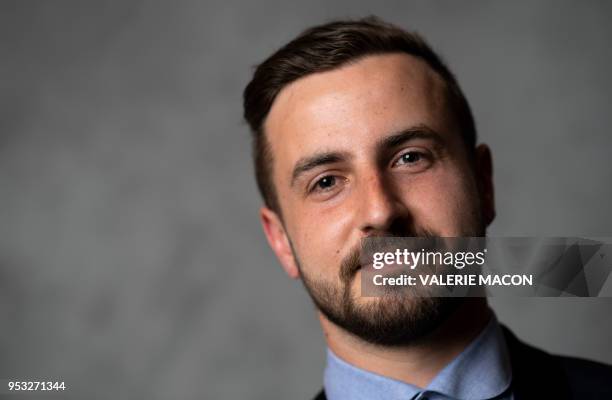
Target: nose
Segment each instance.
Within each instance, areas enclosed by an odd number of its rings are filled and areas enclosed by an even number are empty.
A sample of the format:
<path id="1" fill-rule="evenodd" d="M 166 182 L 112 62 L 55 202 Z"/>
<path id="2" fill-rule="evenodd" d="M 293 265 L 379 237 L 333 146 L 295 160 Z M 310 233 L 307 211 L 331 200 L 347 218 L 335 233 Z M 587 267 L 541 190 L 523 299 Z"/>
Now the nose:
<path id="1" fill-rule="evenodd" d="M 384 235 L 393 236 L 410 236 L 408 232 L 410 224 L 410 216 L 406 206 L 404 205 L 396 187 L 379 174 L 373 174 L 365 180 L 359 200 L 360 204 L 359 227 L 364 236 Z"/>

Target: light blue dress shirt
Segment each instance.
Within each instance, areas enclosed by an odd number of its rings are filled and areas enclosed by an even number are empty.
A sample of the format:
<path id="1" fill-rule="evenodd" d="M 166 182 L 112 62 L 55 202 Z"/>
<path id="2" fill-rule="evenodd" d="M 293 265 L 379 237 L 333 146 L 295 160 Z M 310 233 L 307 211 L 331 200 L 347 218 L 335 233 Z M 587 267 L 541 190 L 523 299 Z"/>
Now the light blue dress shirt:
<path id="1" fill-rule="evenodd" d="M 328 349 L 327 354 L 327 364 L 324 375 L 324 388 L 328 400 L 364 400 L 368 399 L 403 400 L 487 400 L 491 399 L 512 400 L 510 385 L 512 377 L 509 356 L 503 333 L 494 314 L 488 324 L 476 338 L 432 380 L 425 389 L 358 368 L 341 359 Z"/>

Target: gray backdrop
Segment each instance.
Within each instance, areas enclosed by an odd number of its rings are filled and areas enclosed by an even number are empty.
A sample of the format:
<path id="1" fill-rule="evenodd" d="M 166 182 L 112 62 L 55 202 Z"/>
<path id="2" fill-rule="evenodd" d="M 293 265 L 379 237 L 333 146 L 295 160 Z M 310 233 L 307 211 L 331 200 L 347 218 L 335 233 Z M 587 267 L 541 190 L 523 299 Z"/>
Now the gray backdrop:
<path id="1" fill-rule="evenodd" d="M 252 72 L 251 67 L 307 26 L 333 18 L 374 14 L 424 34 L 455 71 L 474 109 L 481 139 L 490 144 L 494 153 L 498 216 L 489 233 L 496 235 L 526 235 L 611 236 L 612 167 L 608 156 L 612 147 L 612 94 L 610 2 L 368 2 L 348 1 L 312 1 L 291 4 L 285 1 L 167 2 L 118 1 L 114 2 L 1 1 L 0 30 L 0 378 L 60 379 L 85 398 L 208 399 L 308 398 L 320 388 L 325 346 L 310 302 L 299 283 L 287 279 L 268 248 L 256 217 L 260 201 L 253 181 L 247 127 L 241 120 L 241 93 Z M 610 299 L 494 299 L 492 303 L 500 318 L 525 340 L 551 351 L 612 362 Z"/>

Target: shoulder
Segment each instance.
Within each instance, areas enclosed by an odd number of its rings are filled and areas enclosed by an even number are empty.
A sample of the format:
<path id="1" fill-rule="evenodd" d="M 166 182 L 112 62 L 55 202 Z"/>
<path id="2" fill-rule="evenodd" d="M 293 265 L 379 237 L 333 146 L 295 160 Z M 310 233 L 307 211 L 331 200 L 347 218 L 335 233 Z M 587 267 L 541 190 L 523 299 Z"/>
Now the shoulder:
<path id="1" fill-rule="evenodd" d="M 612 398 L 612 366 L 578 358 L 552 355 L 542 350 L 524 343 L 515 337 L 513 333 L 504 326 L 504 333 L 507 341 L 512 367 L 515 389 L 524 394 L 521 398 L 531 398 L 534 393 L 547 394 L 555 393 L 556 398 L 577 399 L 589 399 Z"/>
<path id="2" fill-rule="evenodd" d="M 567 399 L 578 399 L 583 400 L 608 398 L 612 399 L 612 366 L 601 363 L 578 358 L 553 355 L 520 341 L 509 329 L 503 327 L 504 334 L 508 346 L 513 376 L 513 385 L 516 399 L 540 399 L 544 398 Z M 321 390 L 314 398 L 314 400 L 326 400 L 325 391 Z"/>
<path id="3" fill-rule="evenodd" d="M 612 366 L 592 361 L 571 357 L 553 356 L 561 366 L 567 378 L 569 388 L 574 398 L 584 399 L 595 398 L 612 398 Z"/>

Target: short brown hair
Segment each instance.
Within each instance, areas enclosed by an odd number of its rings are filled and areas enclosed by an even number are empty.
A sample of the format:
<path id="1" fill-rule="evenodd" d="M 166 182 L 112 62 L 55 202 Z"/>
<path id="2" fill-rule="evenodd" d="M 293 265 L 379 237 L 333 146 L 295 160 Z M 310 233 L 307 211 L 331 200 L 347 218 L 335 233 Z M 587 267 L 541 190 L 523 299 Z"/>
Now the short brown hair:
<path id="1" fill-rule="evenodd" d="M 418 34 L 406 31 L 373 16 L 358 20 L 340 20 L 313 27 L 307 30 L 278 50 L 263 62 L 257 66 L 253 78 L 246 87 L 243 94 L 244 117 L 250 126 L 253 137 L 253 152 L 257 184 L 266 205 L 276 212 L 280 212 L 276 191 L 272 179 L 272 155 L 263 130 L 264 122 L 276 97 L 283 88 L 295 80 L 310 74 L 331 70 L 369 55 L 392 53 L 406 53 L 422 59 L 443 78 L 447 86 L 447 90 L 461 129 L 462 137 L 469 151 L 474 149 L 476 141 L 476 132 L 474 120 L 469 105 L 454 76 L 440 58 Z"/>

